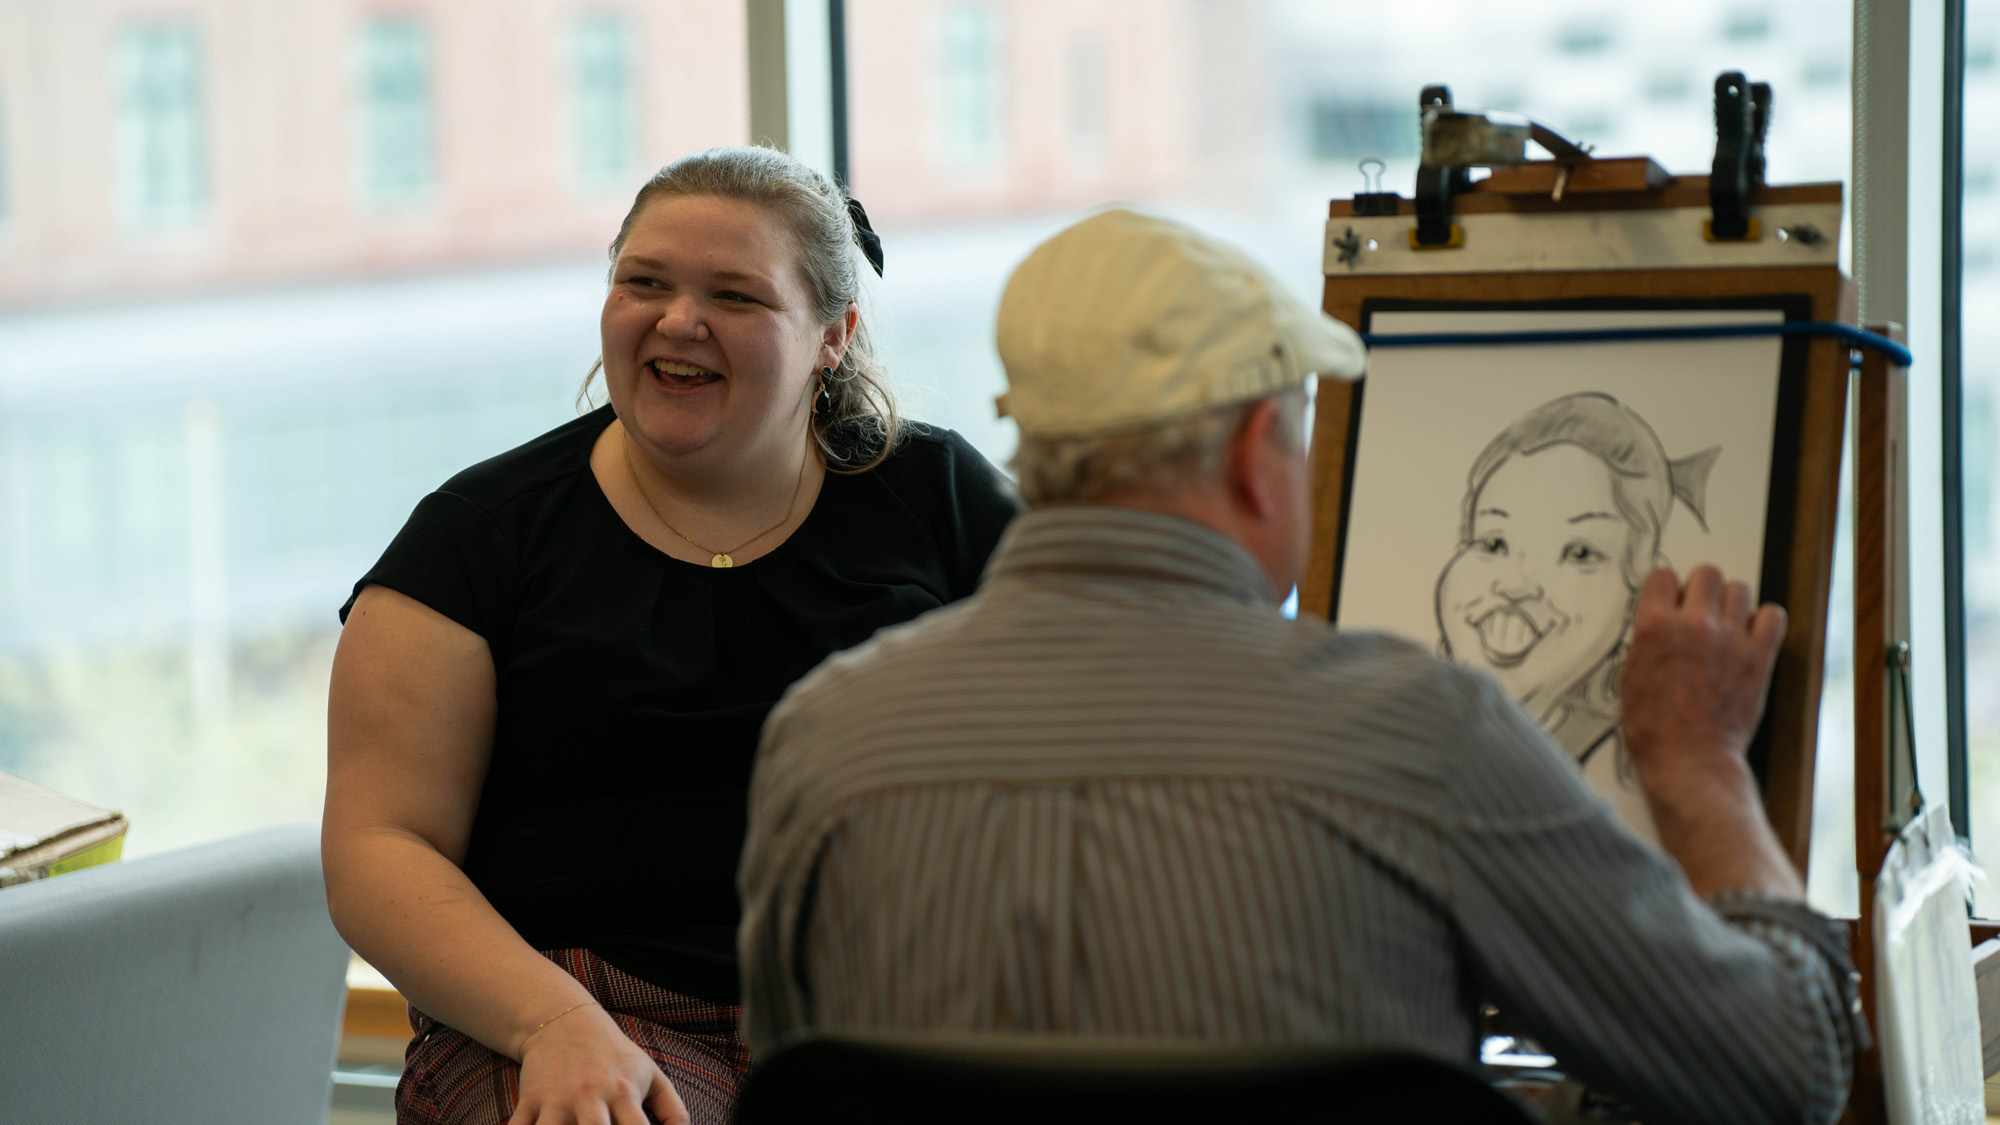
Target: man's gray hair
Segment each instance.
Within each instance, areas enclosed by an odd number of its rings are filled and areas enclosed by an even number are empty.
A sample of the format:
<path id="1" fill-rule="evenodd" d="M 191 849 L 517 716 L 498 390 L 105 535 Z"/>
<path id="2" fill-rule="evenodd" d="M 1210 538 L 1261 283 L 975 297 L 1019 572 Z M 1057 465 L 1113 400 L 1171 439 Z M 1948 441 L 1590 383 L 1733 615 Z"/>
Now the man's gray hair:
<path id="1" fill-rule="evenodd" d="M 1206 485 L 1220 475 L 1228 444 L 1248 416 L 1265 398 L 1227 405 L 1140 429 L 1075 437 L 1042 437 L 1023 435 L 1010 464 L 1017 477 L 1020 494 L 1028 504 L 1095 503 L 1122 494 L 1166 491 L 1175 487 Z M 1280 403 L 1279 435 L 1292 452 L 1305 449 L 1306 390 L 1301 387 L 1267 397 Z"/>

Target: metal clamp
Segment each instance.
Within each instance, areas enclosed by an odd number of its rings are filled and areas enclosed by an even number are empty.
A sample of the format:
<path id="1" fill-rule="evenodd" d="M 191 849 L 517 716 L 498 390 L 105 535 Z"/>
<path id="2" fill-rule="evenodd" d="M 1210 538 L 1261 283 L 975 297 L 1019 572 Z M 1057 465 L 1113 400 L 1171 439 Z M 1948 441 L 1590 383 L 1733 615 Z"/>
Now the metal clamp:
<path id="1" fill-rule="evenodd" d="M 1427 145 L 1424 158 L 1417 171 L 1415 197 L 1416 227 L 1412 234 L 1412 247 L 1446 247 L 1453 244 L 1452 201 L 1454 196 L 1469 187 L 1469 175 L 1466 166 L 1432 162 L 1436 157 Z M 1419 99 L 1419 107 L 1426 130 L 1441 114 L 1450 114 L 1453 104 L 1448 87 L 1441 85 L 1424 86 Z"/>
<path id="2" fill-rule="evenodd" d="M 1417 173 L 1416 206 L 1417 225 L 1411 233 L 1411 248 L 1420 250 L 1463 246 L 1463 229 L 1452 223 L 1453 198 L 1471 188 L 1471 167 L 1514 167 L 1528 163 L 1527 146 L 1532 140 L 1562 162 L 1552 197 L 1559 203 L 1577 162 L 1590 160 L 1590 148 L 1572 142 L 1544 126 L 1524 118 L 1511 122 L 1494 115 L 1454 111 L 1448 88 L 1441 85 L 1425 86 L 1420 97 L 1422 156 Z"/>
<path id="3" fill-rule="evenodd" d="M 1721 73 L 1713 86 L 1717 143 L 1709 181 L 1711 216 L 1704 228 L 1704 236 L 1711 241 L 1756 241 L 1761 235 L 1760 225 L 1748 214 L 1751 191 L 1764 185 L 1765 169 L 1764 148 L 1772 102 L 1772 89 L 1767 83 L 1748 83 L 1741 71 Z"/>

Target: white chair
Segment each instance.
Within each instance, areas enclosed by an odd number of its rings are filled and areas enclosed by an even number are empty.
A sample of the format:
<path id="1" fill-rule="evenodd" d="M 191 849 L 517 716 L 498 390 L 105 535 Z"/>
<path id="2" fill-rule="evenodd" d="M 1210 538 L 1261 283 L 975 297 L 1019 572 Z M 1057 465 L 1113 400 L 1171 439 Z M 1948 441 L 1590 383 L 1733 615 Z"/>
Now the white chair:
<path id="1" fill-rule="evenodd" d="M 0 890 L 0 1119 L 11 1125 L 230 1125 L 323 1125 L 327 1118 L 349 953 L 327 916 L 316 826 L 281 827 L 136 861 L 116 863 Z"/>

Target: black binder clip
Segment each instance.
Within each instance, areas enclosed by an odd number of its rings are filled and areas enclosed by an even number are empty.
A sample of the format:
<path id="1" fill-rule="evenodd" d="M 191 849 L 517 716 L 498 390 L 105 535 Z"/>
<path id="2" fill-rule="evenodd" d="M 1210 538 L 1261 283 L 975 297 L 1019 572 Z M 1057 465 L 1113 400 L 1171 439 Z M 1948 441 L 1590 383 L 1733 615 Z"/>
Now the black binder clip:
<path id="1" fill-rule="evenodd" d="M 1364 178 L 1365 191 L 1356 193 L 1352 200 L 1353 214 L 1357 217 L 1395 216 L 1401 199 L 1397 193 L 1382 191 L 1382 176 L 1386 168 L 1386 163 L 1378 157 L 1367 157 L 1360 162 L 1359 168 Z"/>
<path id="2" fill-rule="evenodd" d="M 1711 241 L 1755 241 L 1761 236 L 1760 223 L 1748 213 L 1751 191 L 1764 185 L 1765 167 L 1764 143 L 1768 130 L 1772 93 L 1768 83 L 1748 83 L 1741 72 L 1724 72 L 1715 81 L 1714 96 L 1717 144 L 1709 182 L 1711 217 L 1704 225 L 1704 237 Z"/>

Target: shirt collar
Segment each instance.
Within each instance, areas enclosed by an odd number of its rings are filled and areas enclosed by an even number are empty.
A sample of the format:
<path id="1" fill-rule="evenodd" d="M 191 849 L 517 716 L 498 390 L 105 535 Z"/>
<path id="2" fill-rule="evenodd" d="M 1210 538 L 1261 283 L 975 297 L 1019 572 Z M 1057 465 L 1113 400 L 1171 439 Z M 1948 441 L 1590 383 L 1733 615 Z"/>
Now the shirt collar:
<path id="1" fill-rule="evenodd" d="M 1213 530 L 1181 518 L 1117 507 L 1054 506 L 1030 510 L 1016 517 L 1000 543 L 986 573 L 988 581 L 1035 580 L 1050 576 L 1098 577 L 1131 582 L 1163 582 L 1201 587 L 1238 599 L 1268 604 L 1278 601 L 1260 564 L 1240 545 Z"/>

